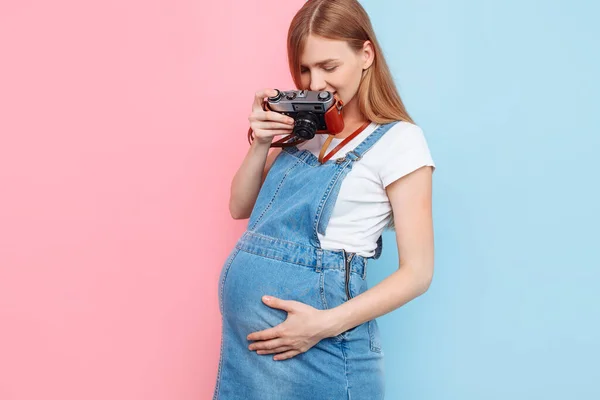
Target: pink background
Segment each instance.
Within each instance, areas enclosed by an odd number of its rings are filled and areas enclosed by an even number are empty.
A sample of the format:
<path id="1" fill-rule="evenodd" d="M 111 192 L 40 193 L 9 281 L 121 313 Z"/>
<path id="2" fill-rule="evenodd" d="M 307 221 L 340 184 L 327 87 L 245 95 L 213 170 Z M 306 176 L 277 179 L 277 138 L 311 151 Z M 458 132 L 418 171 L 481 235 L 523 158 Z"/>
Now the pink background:
<path id="1" fill-rule="evenodd" d="M 228 214 L 229 184 L 248 148 L 246 139 L 247 119 L 255 90 L 265 87 L 291 87 L 284 45 L 288 24 L 303 1 L 276 1 L 272 0 L 199 2 L 177 0 L 161 1 L 38 1 L 0 2 L 0 235 L 0 400 L 27 399 L 207 399 L 212 397 L 218 362 L 221 328 L 217 291 L 220 266 L 248 221 L 233 221 Z"/>

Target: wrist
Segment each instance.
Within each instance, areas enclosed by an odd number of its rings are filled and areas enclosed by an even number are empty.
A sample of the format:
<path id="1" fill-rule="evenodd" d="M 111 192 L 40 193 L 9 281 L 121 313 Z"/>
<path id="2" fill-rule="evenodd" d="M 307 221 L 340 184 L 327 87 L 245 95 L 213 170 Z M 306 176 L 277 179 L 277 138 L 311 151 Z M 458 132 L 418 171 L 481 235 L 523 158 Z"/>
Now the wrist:
<path id="1" fill-rule="evenodd" d="M 255 137 L 253 141 L 252 140 L 252 145 L 266 147 L 270 147 L 273 141 L 273 137 L 269 138 L 265 138 Z"/>
<path id="2" fill-rule="evenodd" d="M 327 336 L 324 337 L 334 337 L 338 335 L 347 330 L 344 323 L 344 320 L 339 311 L 338 307 L 330 309 L 323 310 L 324 321 L 325 321 L 323 326 L 325 327 L 323 334 Z"/>
<path id="3" fill-rule="evenodd" d="M 259 142 L 261 141 L 254 140 L 251 144 L 250 148 L 251 150 L 254 154 L 258 154 L 262 156 L 267 156 L 270 150 L 270 142 L 265 143 Z"/>

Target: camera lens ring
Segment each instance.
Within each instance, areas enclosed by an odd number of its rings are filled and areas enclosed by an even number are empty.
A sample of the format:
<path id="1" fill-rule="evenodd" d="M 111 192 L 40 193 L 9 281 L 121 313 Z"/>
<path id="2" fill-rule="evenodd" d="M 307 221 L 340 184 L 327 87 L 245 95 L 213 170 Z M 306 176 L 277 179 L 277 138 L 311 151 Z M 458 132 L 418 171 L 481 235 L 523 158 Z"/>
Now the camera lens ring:
<path id="1" fill-rule="evenodd" d="M 293 130 L 293 134 L 303 139 L 310 140 L 315 136 L 318 126 L 318 118 L 314 113 L 310 112 L 299 112 L 295 119 L 295 125 Z"/>

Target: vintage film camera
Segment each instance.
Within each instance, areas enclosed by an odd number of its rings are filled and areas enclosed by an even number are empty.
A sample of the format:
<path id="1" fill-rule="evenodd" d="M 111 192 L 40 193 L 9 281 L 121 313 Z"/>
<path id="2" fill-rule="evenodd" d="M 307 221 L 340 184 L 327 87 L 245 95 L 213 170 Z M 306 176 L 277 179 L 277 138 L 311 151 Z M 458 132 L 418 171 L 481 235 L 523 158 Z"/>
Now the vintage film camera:
<path id="1" fill-rule="evenodd" d="M 334 135 L 341 132 L 344 128 L 343 113 L 343 102 L 335 95 L 328 91 L 291 90 L 287 91 L 281 91 L 276 88 L 277 94 L 267 99 L 263 105 L 263 109 L 274 111 L 292 117 L 295 121 L 294 127 L 291 134 L 272 144 L 271 147 L 283 147 L 292 146 L 304 141 L 312 139 L 317 134 L 329 134 Z M 253 138 L 251 128 L 248 135 L 250 143 Z"/>

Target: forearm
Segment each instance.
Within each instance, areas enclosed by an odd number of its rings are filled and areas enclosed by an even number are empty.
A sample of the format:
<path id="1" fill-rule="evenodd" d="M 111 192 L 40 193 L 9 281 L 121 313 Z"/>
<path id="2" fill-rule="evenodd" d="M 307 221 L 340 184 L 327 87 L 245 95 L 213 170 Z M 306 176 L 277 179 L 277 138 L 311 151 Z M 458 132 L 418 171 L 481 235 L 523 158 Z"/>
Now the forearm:
<path id="1" fill-rule="evenodd" d="M 235 218 L 241 218 L 248 217 L 255 203 L 262 184 L 264 170 L 268 153 L 270 148 L 270 144 L 262 144 L 255 140 L 252 143 L 240 167 L 233 178 L 231 186 L 229 207 L 231 215 Z"/>
<path id="2" fill-rule="evenodd" d="M 365 292 L 336 307 L 325 311 L 329 315 L 327 319 L 331 324 L 328 330 L 328 336 L 335 336 L 347 330 L 392 311 L 405 304 L 424 293 L 428 288 L 432 276 L 425 276 L 424 272 L 417 272 L 424 268 L 417 268 L 401 267 L 382 281 Z"/>

